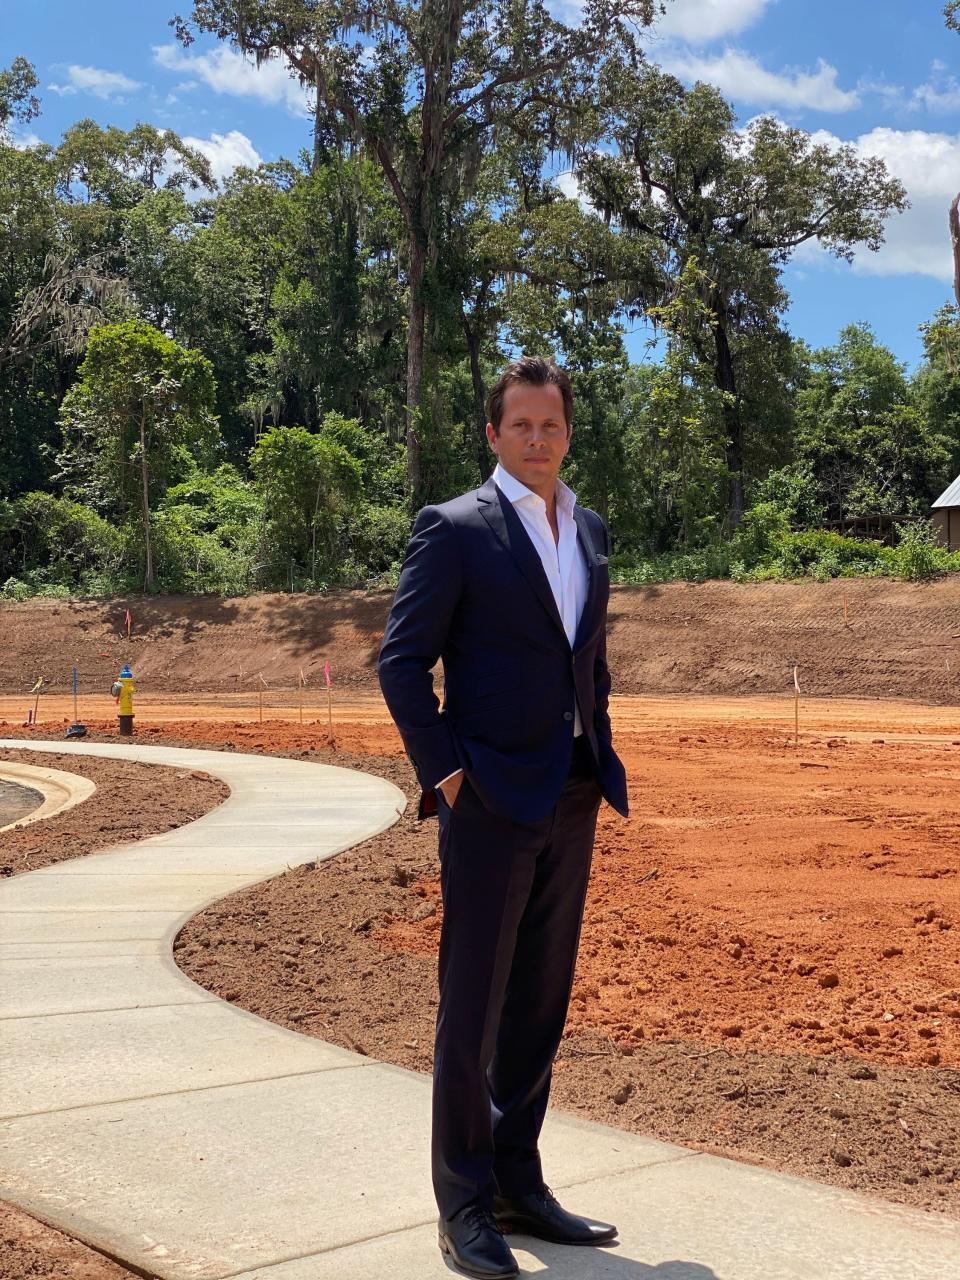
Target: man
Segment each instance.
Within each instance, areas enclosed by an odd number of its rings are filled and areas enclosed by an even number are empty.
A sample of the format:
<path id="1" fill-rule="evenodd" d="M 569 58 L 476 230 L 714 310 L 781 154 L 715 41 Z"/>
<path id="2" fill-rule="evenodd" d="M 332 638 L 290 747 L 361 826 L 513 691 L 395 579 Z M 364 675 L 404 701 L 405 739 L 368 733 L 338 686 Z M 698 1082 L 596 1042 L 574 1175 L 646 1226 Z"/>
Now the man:
<path id="1" fill-rule="evenodd" d="M 537 1144 L 569 1000 L 601 795 L 623 816 L 628 815 L 624 769 L 613 749 L 607 706 L 610 683 L 605 654 L 609 540 L 601 517 L 575 505 L 575 494 L 557 478 L 571 440 L 573 400 L 569 377 L 551 361 L 528 356 L 508 366 L 492 390 L 486 434 L 498 465 L 481 488 L 418 513 L 379 655 L 379 681 L 422 788 L 419 817 L 437 812 L 443 907 L 433 1088 L 432 1170 L 439 1209 L 439 1246 L 463 1272 L 480 1279 L 517 1275 L 517 1265 L 501 1233 L 506 1228 L 569 1244 L 599 1244 L 614 1238 L 617 1228 L 565 1212 L 544 1184 Z M 439 656 L 444 664 L 444 701 L 440 708 L 430 672 Z"/>

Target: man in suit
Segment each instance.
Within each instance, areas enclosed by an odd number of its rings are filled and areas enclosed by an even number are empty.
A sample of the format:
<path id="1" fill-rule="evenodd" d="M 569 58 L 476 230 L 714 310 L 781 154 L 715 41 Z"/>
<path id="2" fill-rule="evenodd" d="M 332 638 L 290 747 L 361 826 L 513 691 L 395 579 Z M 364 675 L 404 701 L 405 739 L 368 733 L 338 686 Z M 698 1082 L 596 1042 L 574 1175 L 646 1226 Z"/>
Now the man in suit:
<path id="1" fill-rule="evenodd" d="M 550 360 L 528 356 L 508 366 L 492 390 L 486 434 L 498 464 L 480 489 L 419 511 L 379 654 L 380 684 L 422 788 L 419 817 L 438 814 L 443 915 L 433 1087 L 432 1172 L 439 1209 L 439 1246 L 461 1270 L 482 1280 L 518 1274 L 503 1229 L 569 1244 L 602 1244 L 615 1237 L 617 1228 L 564 1211 L 544 1183 L 537 1144 L 570 997 L 600 798 L 627 816 L 625 771 L 613 748 L 607 707 L 610 684 L 605 648 L 609 539 L 601 517 L 575 504 L 575 495 L 558 477 L 571 440 L 573 400 L 569 377 Z M 430 672 L 439 657 L 443 662 L 444 696 L 440 706 Z"/>

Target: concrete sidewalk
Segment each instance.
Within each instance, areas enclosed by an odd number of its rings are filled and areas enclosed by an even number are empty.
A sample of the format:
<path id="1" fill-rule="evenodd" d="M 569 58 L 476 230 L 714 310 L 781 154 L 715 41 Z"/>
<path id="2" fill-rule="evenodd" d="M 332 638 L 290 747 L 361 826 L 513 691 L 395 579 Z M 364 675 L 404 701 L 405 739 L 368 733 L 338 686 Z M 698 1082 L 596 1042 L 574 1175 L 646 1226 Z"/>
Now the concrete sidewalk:
<path id="1" fill-rule="evenodd" d="M 334 1280 L 416 1280 L 443 1275 L 428 1168 L 429 1083 L 425 1078 L 287 1031 L 222 1002 L 186 978 L 173 963 L 171 943 L 185 920 L 211 901 L 305 861 L 327 857 L 393 824 L 405 801 L 395 786 L 371 776 L 317 764 L 229 753 L 99 744 L 2 741 L 3 746 L 130 759 L 206 770 L 232 786 L 229 801 L 184 829 L 0 882 L 0 1196 L 149 1274 L 172 1280 Z M 561 1249 L 516 1236 L 512 1242 L 522 1269 L 567 1280 L 955 1280 L 960 1273 L 960 1224 L 551 1113 L 544 1132 L 545 1168 L 566 1205 L 620 1224 L 621 1242 L 609 1250 Z"/>

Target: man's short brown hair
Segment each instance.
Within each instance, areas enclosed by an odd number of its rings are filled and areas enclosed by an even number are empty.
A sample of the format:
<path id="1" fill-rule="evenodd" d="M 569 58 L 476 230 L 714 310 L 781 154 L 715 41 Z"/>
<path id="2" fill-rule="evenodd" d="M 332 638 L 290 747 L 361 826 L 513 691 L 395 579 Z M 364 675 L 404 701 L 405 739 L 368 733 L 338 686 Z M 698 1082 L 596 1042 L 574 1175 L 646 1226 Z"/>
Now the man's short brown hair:
<path id="1" fill-rule="evenodd" d="M 573 413 L 573 393 L 570 379 L 566 371 L 558 366 L 552 358 L 526 355 L 506 367 L 489 393 L 488 402 L 489 420 L 498 436 L 503 413 L 503 406 L 506 389 L 512 384 L 521 383 L 532 385 L 557 385 L 563 398 L 565 419 L 569 434 Z"/>

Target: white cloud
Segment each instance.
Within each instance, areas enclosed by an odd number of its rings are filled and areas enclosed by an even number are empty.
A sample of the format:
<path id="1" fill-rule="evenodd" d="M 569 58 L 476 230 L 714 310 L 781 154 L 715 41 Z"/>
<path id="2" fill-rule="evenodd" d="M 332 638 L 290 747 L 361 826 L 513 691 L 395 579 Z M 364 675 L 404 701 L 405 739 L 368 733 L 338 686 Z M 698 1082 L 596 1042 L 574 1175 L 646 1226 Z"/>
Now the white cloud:
<path id="1" fill-rule="evenodd" d="M 934 114 L 954 113 L 960 110 L 960 82 L 945 63 L 935 60 L 931 65 L 929 77 L 925 82 L 912 88 L 887 81 L 881 77 L 860 79 L 858 87 L 862 95 L 877 97 L 888 110 L 900 113 L 911 113 L 928 112 Z"/>
<path id="2" fill-rule="evenodd" d="M 182 138 L 185 143 L 205 155 L 209 161 L 215 178 L 220 183 L 239 166 L 246 166 L 255 169 L 261 162 L 261 158 L 248 137 L 240 131 L 232 130 L 227 134 L 213 133 L 206 139 L 190 136 Z"/>
<path id="3" fill-rule="evenodd" d="M 936 61 L 932 64 L 929 80 L 914 89 L 907 105 L 914 109 L 923 108 L 933 112 L 948 112 L 960 109 L 960 83 L 943 62 Z"/>
<path id="4" fill-rule="evenodd" d="M 854 262 L 854 270 L 865 275 L 923 274 L 945 282 L 953 279 L 953 261 L 948 225 L 949 205 L 960 189 L 960 135 L 878 127 L 850 142 L 861 157 L 877 156 L 885 160 L 889 171 L 903 182 L 911 203 L 910 210 L 887 220 L 885 243 L 876 254 L 860 252 Z M 835 147 L 844 145 L 841 139 L 826 131 L 816 131 L 813 141 Z M 824 262 L 824 253 L 809 245 L 801 258 L 810 265 Z"/>
<path id="5" fill-rule="evenodd" d="M 276 57 L 259 66 L 225 46 L 220 46 L 206 53 L 191 56 L 174 44 L 153 47 L 155 63 L 167 70 L 189 74 L 219 93 L 237 96 L 251 96 L 269 104 L 284 104 L 293 115 L 306 116 L 311 114 L 309 93 L 291 73 L 285 60 Z"/>
<path id="6" fill-rule="evenodd" d="M 67 83 L 61 85 L 53 84 L 48 85 L 50 90 L 63 96 L 81 93 L 88 93 L 102 99 L 107 99 L 126 93 L 133 92 L 141 87 L 140 83 L 120 73 L 93 67 L 71 64 L 67 69 Z"/>
<path id="7" fill-rule="evenodd" d="M 43 144 L 43 140 L 34 132 L 31 131 L 24 134 L 14 134 L 10 140 L 13 147 L 22 150 L 32 148 Z"/>
<path id="8" fill-rule="evenodd" d="M 586 213 L 596 212 L 595 208 L 585 197 L 580 180 L 576 173 L 571 170 L 559 172 L 553 176 L 553 182 L 567 198 L 579 201 L 582 210 Z"/>
<path id="9" fill-rule="evenodd" d="M 764 106 L 800 107 L 832 112 L 844 112 L 860 105 L 858 92 L 842 90 L 837 84 L 837 69 L 820 59 L 815 73 L 793 68 L 777 74 L 766 70 L 751 54 L 728 47 L 721 55 L 703 56 L 679 49 L 665 50 L 658 60 L 665 70 L 685 81 L 704 81 L 715 85 L 726 95 L 741 103 Z"/>
<path id="10" fill-rule="evenodd" d="M 666 13 L 658 22 L 655 29 L 658 33 L 700 44 L 725 36 L 740 33 L 758 21 L 773 0 L 670 0 Z"/>

